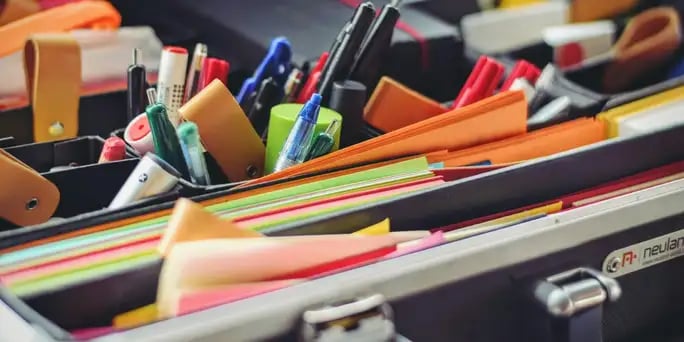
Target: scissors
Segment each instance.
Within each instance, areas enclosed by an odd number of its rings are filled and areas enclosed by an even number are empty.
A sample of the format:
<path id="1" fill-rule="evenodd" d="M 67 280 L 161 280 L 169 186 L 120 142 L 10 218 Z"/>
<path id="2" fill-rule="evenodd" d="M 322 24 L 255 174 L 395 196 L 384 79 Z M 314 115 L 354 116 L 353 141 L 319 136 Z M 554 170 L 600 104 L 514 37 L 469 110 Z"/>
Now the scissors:
<path id="1" fill-rule="evenodd" d="M 289 74 L 289 70 L 291 66 L 292 50 L 289 41 L 283 37 L 278 37 L 272 41 L 268 52 L 256 70 L 253 76 L 245 80 L 237 97 L 237 101 L 244 108 L 245 102 L 257 91 L 257 87 L 261 85 L 264 80 L 270 77 L 282 88 L 286 81 Z"/>
<path id="2" fill-rule="evenodd" d="M 611 93 L 623 91 L 640 78 L 671 59 L 680 46 L 682 37 L 679 14 L 673 7 L 657 7 L 645 11 L 632 18 L 613 48 L 613 60 L 606 68 L 603 81 L 604 90 Z"/>

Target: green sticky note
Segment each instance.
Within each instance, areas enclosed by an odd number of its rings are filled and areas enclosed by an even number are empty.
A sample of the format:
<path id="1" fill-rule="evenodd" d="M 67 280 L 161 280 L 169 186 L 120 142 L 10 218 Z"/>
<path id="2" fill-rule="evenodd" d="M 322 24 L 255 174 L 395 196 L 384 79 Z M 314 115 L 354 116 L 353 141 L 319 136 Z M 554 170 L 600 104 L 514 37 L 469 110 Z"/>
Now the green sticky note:
<path id="1" fill-rule="evenodd" d="M 285 142 L 303 105 L 290 103 L 288 104 L 281 104 L 276 106 L 271 109 L 268 131 L 266 150 L 265 169 L 267 173 L 271 173 L 278 157 L 279 153 Z M 327 108 L 321 107 L 316 125 L 314 136 L 325 131 L 329 124 L 334 120 L 338 120 L 342 127 L 336 131 L 334 135 L 335 142 L 332 151 L 338 150 L 339 144 L 340 131 L 344 128 L 342 117 L 339 113 Z"/>

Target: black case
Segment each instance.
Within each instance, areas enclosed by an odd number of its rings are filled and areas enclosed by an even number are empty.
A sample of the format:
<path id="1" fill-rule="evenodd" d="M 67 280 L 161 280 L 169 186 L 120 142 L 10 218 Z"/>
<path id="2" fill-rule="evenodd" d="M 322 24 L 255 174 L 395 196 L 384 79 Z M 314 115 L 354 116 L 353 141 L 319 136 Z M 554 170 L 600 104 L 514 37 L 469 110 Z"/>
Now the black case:
<path id="1" fill-rule="evenodd" d="M 684 160 L 684 150 L 672 147 L 684 145 L 684 126 L 628 139 L 616 139 L 543 159 L 448 183 L 435 189 L 431 189 L 366 206 L 278 227 L 268 230 L 267 234 L 276 235 L 350 233 L 390 216 L 393 230 L 406 230 L 434 228 L 554 199 L 561 196 L 673 162 Z M 155 298 L 160 262 L 154 262 L 136 269 L 117 273 L 110 276 L 26 299 L 32 309 L 14 307 L 31 322 L 39 314 L 64 328 L 74 328 L 84 323 L 102 324 L 110 320 L 113 314 L 151 303 Z M 104 215 L 90 215 L 46 229 L 34 227 L 0 235 L 0 249 L 35 239 L 168 208 L 173 204 L 169 203 L 135 210 L 116 212 Z M 76 294 L 81 298 L 98 298 L 87 305 L 87 310 L 74 309 L 66 311 L 60 309 L 72 301 Z M 221 196 L 225 191 L 195 198 L 199 200 Z M 16 302 L 16 298 L 6 298 L 5 303 Z"/>

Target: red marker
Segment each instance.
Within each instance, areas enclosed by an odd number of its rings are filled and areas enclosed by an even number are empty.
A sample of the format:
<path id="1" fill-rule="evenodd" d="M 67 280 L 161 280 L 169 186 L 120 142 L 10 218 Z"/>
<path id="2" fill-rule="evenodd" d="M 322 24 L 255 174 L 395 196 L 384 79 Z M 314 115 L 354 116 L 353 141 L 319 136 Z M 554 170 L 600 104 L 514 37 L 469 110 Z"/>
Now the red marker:
<path id="1" fill-rule="evenodd" d="M 524 60 L 519 60 L 515 65 L 510 74 L 506 80 L 501 88 L 501 91 L 509 90 L 514 81 L 519 78 L 523 78 L 527 80 L 533 87 L 541 73 L 540 69 L 534 65 Z"/>
<path id="2" fill-rule="evenodd" d="M 305 84 L 302 88 L 297 97 L 296 102 L 302 104 L 307 102 L 311 97 L 316 90 L 318 85 L 322 70 L 329 56 L 328 52 L 322 53 L 313 69 L 312 69 L 308 78 Z"/>
<path id="3" fill-rule="evenodd" d="M 463 107 L 493 95 L 504 73 L 504 66 L 488 56 L 481 56 L 478 60 L 475 66 L 452 106 L 452 109 Z"/>
<path id="4" fill-rule="evenodd" d="M 226 61 L 221 59 L 215 58 L 206 58 L 203 63 L 202 71 L 200 75 L 200 80 L 199 87 L 198 91 L 205 87 L 215 79 L 219 79 L 223 84 L 227 86 L 227 79 L 230 68 L 230 64 Z"/>
<path id="5" fill-rule="evenodd" d="M 121 138 L 115 137 L 109 137 L 105 142 L 99 158 L 98 163 L 103 163 L 121 160 L 125 158 L 125 148 L 126 144 Z"/>

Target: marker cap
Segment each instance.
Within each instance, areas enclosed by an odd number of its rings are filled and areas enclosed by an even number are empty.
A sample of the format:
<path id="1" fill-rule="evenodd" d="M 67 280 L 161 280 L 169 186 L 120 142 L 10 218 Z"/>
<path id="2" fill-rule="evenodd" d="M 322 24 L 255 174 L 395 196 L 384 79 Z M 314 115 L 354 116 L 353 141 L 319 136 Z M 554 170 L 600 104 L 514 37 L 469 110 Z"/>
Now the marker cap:
<path id="1" fill-rule="evenodd" d="M 153 139 L 147 117 L 145 113 L 141 113 L 129 123 L 124 132 L 124 140 L 141 155 L 145 155 L 146 153 L 154 151 L 154 146 Z"/>

